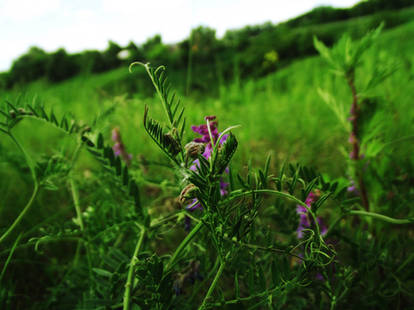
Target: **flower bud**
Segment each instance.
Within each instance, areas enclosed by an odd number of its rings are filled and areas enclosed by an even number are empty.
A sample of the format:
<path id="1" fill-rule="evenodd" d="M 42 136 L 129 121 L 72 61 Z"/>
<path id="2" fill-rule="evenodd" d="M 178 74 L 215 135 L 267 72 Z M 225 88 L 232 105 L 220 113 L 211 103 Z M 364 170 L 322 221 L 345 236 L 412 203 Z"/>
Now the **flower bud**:
<path id="1" fill-rule="evenodd" d="M 180 203 L 184 205 L 186 203 L 190 200 L 196 198 L 197 195 L 196 194 L 198 193 L 199 189 L 198 187 L 191 183 L 192 184 L 188 184 L 181 192 L 178 199 Z"/>
<path id="2" fill-rule="evenodd" d="M 185 148 L 187 157 L 194 159 L 195 159 L 199 156 L 198 155 L 203 153 L 205 149 L 205 145 L 203 143 L 195 142 L 189 142 L 189 143 L 185 145 Z"/>

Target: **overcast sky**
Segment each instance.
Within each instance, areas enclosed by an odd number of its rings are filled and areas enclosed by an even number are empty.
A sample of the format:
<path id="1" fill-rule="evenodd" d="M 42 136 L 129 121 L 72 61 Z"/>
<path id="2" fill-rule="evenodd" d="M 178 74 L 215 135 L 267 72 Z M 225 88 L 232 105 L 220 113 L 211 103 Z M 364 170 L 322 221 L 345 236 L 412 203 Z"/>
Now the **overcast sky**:
<path id="1" fill-rule="evenodd" d="M 62 47 L 71 52 L 77 52 L 87 49 L 97 49 L 102 50 L 106 48 L 108 40 L 112 40 L 123 46 L 131 40 L 138 44 L 145 42 L 148 38 L 158 33 L 162 35 L 163 41 L 169 43 L 177 42 L 187 37 L 191 29 L 200 25 L 208 26 L 216 29 L 218 37 L 222 36 L 226 30 L 250 25 L 259 24 L 269 21 L 276 23 L 297 16 L 319 5 L 329 5 L 337 7 L 349 7 L 360 1 L 354 0 L 192 0 L 39 0 L 0 0 L 0 71 L 4 71 L 9 69 L 13 59 L 27 51 L 30 46 L 38 46 L 50 52 Z"/>

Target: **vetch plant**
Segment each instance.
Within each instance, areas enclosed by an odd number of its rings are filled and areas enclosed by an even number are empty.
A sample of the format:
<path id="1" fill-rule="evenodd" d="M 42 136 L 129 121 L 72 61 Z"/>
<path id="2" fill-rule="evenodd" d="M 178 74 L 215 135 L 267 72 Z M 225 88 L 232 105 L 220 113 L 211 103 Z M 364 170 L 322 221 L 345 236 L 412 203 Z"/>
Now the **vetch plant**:
<path id="1" fill-rule="evenodd" d="M 150 161 L 148 171 L 143 172 L 127 151 L 118 128 L 99 131 L 90 127 L 46 111 L 41 104 L 7 103 L 6 109 L 2 109 L 1 132 L 13 142 L 30 171 L 33 182 L 33 193 L 15 220 L 7 227 L 2 227 L 0 241 L 3 266 L 0 276 L 2 295 L 7 302 L 13 298 L 13 283 L 8 275 L 19 252 L 32 248 L 36 255 L 51 255 L 55 244 L 65 246 L 65 259 L 58 260 L 60 269 L 53 271 L 57 279 L 40 305 L 45 309 L 236 309 L 286 309 L 385 308 L 398 302 L 404 307 L 412 306 L 410 274 L 414 261 L 410 225 L 395 229 L 393 224 L 413 224 L 412 212 L 408 211 L 397 218 L 391 214 L 375 212 L 382 202 L 372 190 L 371 166 L 364 171 L 365 159 L 374 157 L 364 149 L 364 137 L 360 131 L 363 118 L 363 99 L 358 90 L 355 72 L 360 63 L 362 53 L 378 35 L 376 31 L 357 43 L 346 38 L 330 49 L 315 39 L 315 44 L 322 54 L 345 79 L 352 92 L 350 121 L 340 104 L 333 105 L 333 109 L 348 132 L 350 138 L 350 165 L 353 172 L 351 185 L 345 178 L 333 179 L 312 168 L 284 163 L 277 172 L 269 155 L 261 168 L 255 169 L 250 166 L 237 172 L 233 165 L 240 141 L 236 138 L 237 126 L 219 129 L 217 120 L 221 115 L 198 116 L 202 125 L 190 126 L 186 124 L 185 110 L 167 81 L 165 68 L 136 62 L 129 67 L 145 69 L 161 102 L 165 118 L 160 120 L 152 118 L 149 106 L 145 106 L 142 124 L 151 141 L 165 157 L 165 162 Z M 31 157 L 14 134 L 13 128 L 27 118 L 45 122 L 75 138 L 76 146 L 73 151 L 40 160 Z M 73 213 L 64 223 L 41 222 L 28 234 L 18 229 L 43 190 L 59 190 L 62 186 L 70 196 Z M 103 168 L 81 173 L 76 165 L 81 153 L 86 150 Z M 407 202 L 401 192 L 401 206 Z M 106 144 L 106 136 L 113 140 Z M 66 181 L 58 184 L 58 178 Z"/>

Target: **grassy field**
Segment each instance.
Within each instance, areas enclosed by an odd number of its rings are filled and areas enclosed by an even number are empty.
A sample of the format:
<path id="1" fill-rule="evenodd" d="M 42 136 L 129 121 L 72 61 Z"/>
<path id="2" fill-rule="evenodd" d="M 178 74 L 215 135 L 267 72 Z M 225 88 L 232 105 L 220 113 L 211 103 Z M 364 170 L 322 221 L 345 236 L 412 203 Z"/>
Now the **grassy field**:
<path id="1" fill-rule="evenodd" d="M 324 101 L 320 93 L 327 92 L 332 93 L 337 103 L 344 106 L 346 112 L 350 109 L 352 98 L 344 78 L 331 74 L 329 66 L 318 56 L 296 61 L 289 66 L 259 79 L 240 79 L 236 75 L 232 83 L 217 86 L 212 92 L 219 95 L 212 96 L 207 93 L 191 93 L 187 96 L 179 94 L 186 109 L 187 125 L 185 135 L 186 143 L 196 136 L 189 126 L 204 123 L 204 116 L 217 115 L 220 131 L 232 125 L 240 125 L 234 132 L 239 142 L 239 147 L 233 162 L 234 169 L 246 172 L 246 166 L 263 166 L 267 155 L 271 154 L 270 170 L 275 171 L 286 161 L 310 166 L 332 179 L 346 179 L 347 172 L 348 134 L 330 107 Z M 163 110 L 157 96 L 147 96 L 148 92 L 138 91 L 145 87 L 152 91 L 151 83 L 142 83 L 136 88 L 115 81 L 130 81 L 128 68 L 121 68 L 101 75 L 81 76 L 52 86 L 42 81 L 35 82 L 23 89 L 0 93 L 1 105 L 7 100 L 11 102 L 43 102 L 46 110 L 53 109 L 56 115 L 68 115 L 87 124 L 92 124 L 98 115 L 102 118 L 93 129 L 103 133 L 106 140 L 110 142 L 112 129 L 118 126 L 128 152 L 133 154 L 133 167 L 142 166 L 142 160 L 165 162 L 165 159 L 145 132 L 143 126 L 144 106 L 149 105 L 151 117 L 164 120 Z M 414 21 L 383 32 L 375 44 L 365 54 L 360 68 L 356 73 L 356 84 L 360 89 L 369 81 L 366 72 L 372 72 L 381 62 L 397 68 L 386 81 L 369 92 L 376 98 L 376 117 L 368 129 L 376 135 L 370 139 L 379 139 L 393 155 L 393 166 L 400 167 L 412 166 L 414 123 L 413 99 L 414 94 Z M 32 186 L 29 171 L 12 141 L 3 135 L 0 142 L 0 227 L 6 227 L 16 217 L 31 195 Z M 53 191 L 41 190 L 30 212 L 21 223 L 18 230 L 26 240 L 36 235 L 45 222 L 64 225 L 74 215 L 72 196 L 66 181 L 57 179 L 58 190 Z M 33 119 L 21 123 L 14 130 L 14 134 L 25 147 L 34 160 L 40 162 L 52 154 L 70 158 L 76 145 L 75 140 L 47 124 Z M 103 185 L 99 179 L 93 178 L 101 166 L 83 149 L 75 171 L 78 181 L 84 186 L 79 190 L 83 207 L 91 206 L 98 193 L 93 189 Z M 150 168 L 149 178 L 162 186 L 146 186 L 143 200 L 152 205 L 156 213 L 160 205 L 166 205 L 166 198 L 178 196 L 180 189 L 167 181 L 163 182 L 162 168 Z M 38 264 L 52 264 L 48 274 L 40 273 L 48 285 L 52 285 L 50 279 L 54 273 L 59 274 L 59 262 L 67 262 L 65 251 L 74 252 L 71 246 L 61 244 L 34 260 Z M 23 276 L 24 271 L 33 268 L 34 264 L 23 256 L 13 263 L 22 266 L 21 271 L 14 271 L 15 277 Z M 26 279 L 40 300 L 45 292 L 41 289 L 35 289 L 43 280 L 27 274 Z M 173 86 L 182 84 L 182 80 L 167 69 Z M 147 177 L 140 171 L 133 176 L 139 181 Z M 138 90 L 134 92 L 125 92 L 132 89 Z"/>
<path id="2" fill-rule="evenodd" d="M 245 162 L 253 155 L 253 160 L 260 158 L 270 150 L 275 154 L 275 159 L 303 162 L 337 175 L 343 173 L 343 169 L 336 163 L 341 155 L 339 147 L 344 139 L 344 133 L 334 114 L 324 102 L 319 94 L 318 89 L 334 92 L 337 99 L 347 107 L 352 99 L 344 80 L 331 74 L 327 65 L 318 57 L 311 57 L 294 63 L 290 66 L 260 79 L 240 81 L 237 76 L 232 84 L 219 86 L 219 96 L 212 97 L 207 94 L 200 94 L 193 96 L 185 96 L 179 94 L 187 110 L 188 124 L 199 124 L 205 115 L 217 115 L 221 128 L 237 124 L 242 126 L 236 131 L 242 143 L 242 148 L 239 152 L 240 162 Z M 108 108 L 114 106 L 115 111 L 103 127 L 108 137 L 112 128 L 119 126 L 130 152 L 137 155 L 152 156 L 151 143 L 142 128 L 142 120 L 145 103 L 151 107 L 151 112 L 158 116 L 162 109 L 155 94 L 153 98 L 147 97 L 140 92 L 130 93 L 123 92 L 123 85 L 115 83 L 129 75 L 128 68 L 122 68 L 101 75 L 81 77 L 53 86 L 41 82 L 33 83 L 26 90 L 0 94 L 3 99 L 13 101 L 17 98 L 30 102 L 36 98 L 60 115 L 69 113 L 87 123 L 91 123 L 94 117 Z M 405 25 L 383 33 L 378 43 L 365 56 L 364 66 L 368 69 L 374 67 L 379 60 L 398 64 L 398 71 L 374 92 L 384 99 L 381 107 L 384 113 L 395 116 L 385 126 L 386 142 L 413 133 L 412 123 L 413 117 L 409 111 L 413 89 L 413 58 L 414 42 L 409 39 L 414 33 L 414 23 L 409 23 Z M 46 148 L 44 141 L 56 141 L 57 132 L 53 132 L 46 126 L 39 126 L 40 134 L 24 135 L 34 152 L 40 152 Z M 357 77 L 361 85 L 367 81 L 362 68 Z M 172 85 L 179 84 L 174 78 L 174 72 L 170 72 Z M 55 143 L 46 143 L 53 148 L 59 148 Z M 189 140 L 192 132 L 188 127 Z M 146 86 L 151 90 L 150 81 Z"/>

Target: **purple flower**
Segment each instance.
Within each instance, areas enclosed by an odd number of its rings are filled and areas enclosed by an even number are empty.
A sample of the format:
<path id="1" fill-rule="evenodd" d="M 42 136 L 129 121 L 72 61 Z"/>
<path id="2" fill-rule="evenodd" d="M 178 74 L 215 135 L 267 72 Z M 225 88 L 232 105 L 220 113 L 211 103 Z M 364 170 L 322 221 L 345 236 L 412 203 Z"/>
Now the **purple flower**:
<path id="1" fill-rule="evenodd" d="M 297 230 L 297 236 L 299 239 L 303 238 L 304 232 L 304 230 L 310 227 L 312 223 L 307 210 L 304 206 L 300 205 L 297 205 L 297 207 L 296 211 L 299 216 L 299 224 Z M 320 194 L 318 190 L 314 191 L 316 192 L 310 192 L 305 201 L 305 204 L 310 208 L 312 204 L 312 203 L 316 202 L 319 198 Z M 321 235 L 325 235 L 327 232 L 327 228 L 320 217 L 317 217 L 317 221 L 320 228 L 320 231 Z"/>
<path id="2" fill-rule="evenodd" d="M 214 120 L 217 118 L 214 116 L 206 116 L 205 119 L 206 121 L 209 120 L 209 125 L 213 142 L 211 139 L 207 124 L 203 124 L 198 126 L 193 126 L 191 127 L 194 132 L 199 134 L 203 137 L 199 138 L 196 138 L 192 141 L 200 143 L 205 143 L 206 145 L 203 155 L 206 159 L 211 157 L 213 149 L 213 146 L 217 141 L 220 135 L 217 128 L 218 122 Z M 219 142 L 221 146 L 227 139 L 228 135 L 224 135 Z M 199 164 L 197 159 L 194 163 Z M 193 168 L 192 166 L 192 170 L 196 170 Z"/>
<path id="3" fill-rule="evenodd" d="M 202 210 L 202 206 L 201 205 L 195 197 L 190 204 L 186 206 L 186 210 L 191 211 L 198 210 L 196 209 Z"/>
<path id="4" fill-rule="evenodd" d="M 350 184 L 351 185 L 347 187 L 348 194 L 349 193 L 353 195 L 358 196 L 359 196 L 359 191 L 356 185 L 355 184 L 354 180 L 351 180 Z"/>
<path id="5" fill-rule="evenodd" d="M 217 141 L 220 135 L 217 128 L 218 124 L 215 120 L 217 116 L 206 116 L 204 120 L 209 121 L 209 126 L 211 134 L 211 138 L 208 128 L 207 124 L 202 124 L 198 126 L 193 126 L 191 127 L 193 131 L 202 137 L 196 138 L 192 141 L 205 144 L 205 148 L 203 154 L 204 158 L 209 159 L 212 155 L 213 150 L 213 146 Z M 197 201 L 197 199 L 194 199 L 191 204 L 187 205 L 186 210 L 193 211 L 198 209 L 202 209 L 201 205 Z M 220 194 L 223 196 L 228 194 L 227 188 L 229 184 L 223 181 L 223 177 L 220 180 Z M 200 165 L 199 160 L 195 159 L 192 166 L 190 168 L 191 170 L 196 171 L 198 166 Z M 219 140 L 220 146 L 224 143 L 228 137 L 227 133 Z M 229 169 L 226 169 L 227 174 Z M 212 137 L 213 141 L 210 141 Z"/>

